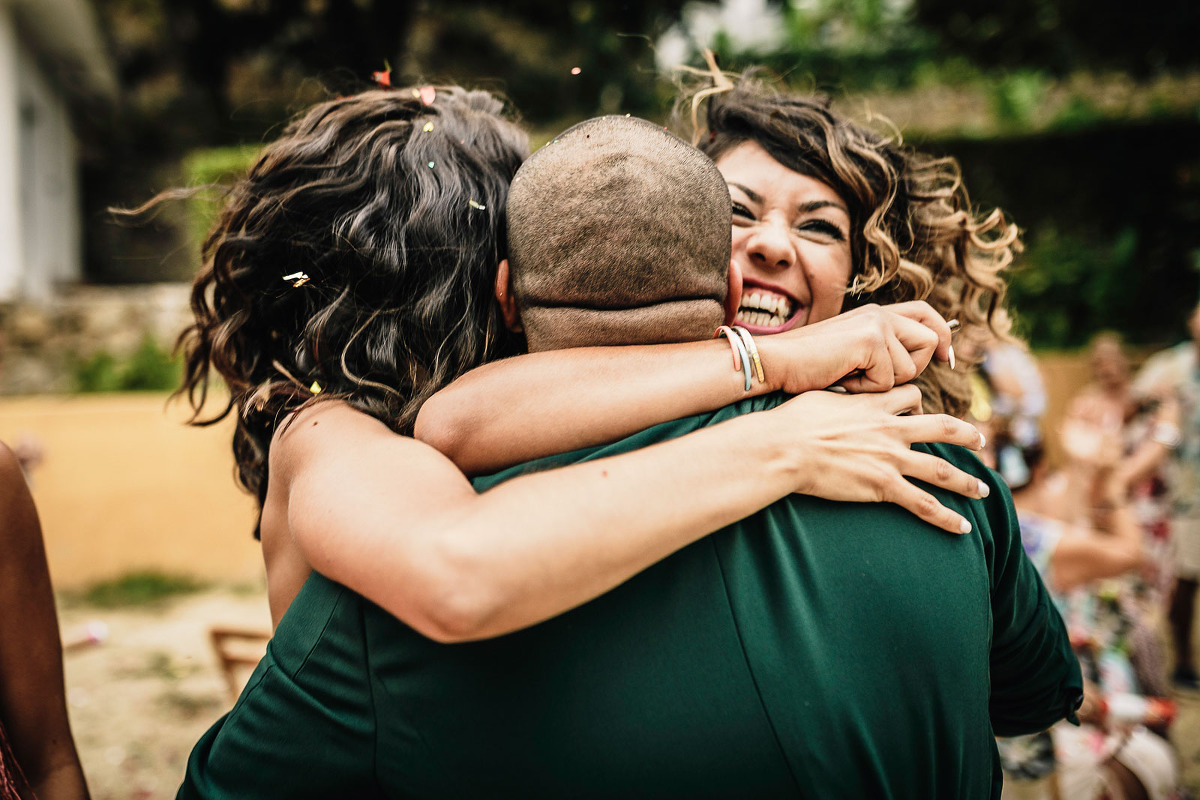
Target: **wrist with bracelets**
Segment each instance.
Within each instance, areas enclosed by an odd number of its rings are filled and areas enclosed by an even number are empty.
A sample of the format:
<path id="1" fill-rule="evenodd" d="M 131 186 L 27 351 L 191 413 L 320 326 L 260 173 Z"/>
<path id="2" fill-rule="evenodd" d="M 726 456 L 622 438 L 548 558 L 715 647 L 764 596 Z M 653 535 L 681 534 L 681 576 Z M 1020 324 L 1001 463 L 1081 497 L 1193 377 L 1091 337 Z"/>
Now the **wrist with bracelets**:
<path id="1" fill-rule="evenodd" d="M 715 331 L 714 338 L 719 338 L 723 336 L 729 341 L 733 356 L 734 370 L 742 372 L 744 376 L 744 391 L 750 392 L 755 376 L 760 383 L 766 383 L 765 374 L 757 347 L 751 334 L 743 326 L 734 326 L 722 325 Z"/>

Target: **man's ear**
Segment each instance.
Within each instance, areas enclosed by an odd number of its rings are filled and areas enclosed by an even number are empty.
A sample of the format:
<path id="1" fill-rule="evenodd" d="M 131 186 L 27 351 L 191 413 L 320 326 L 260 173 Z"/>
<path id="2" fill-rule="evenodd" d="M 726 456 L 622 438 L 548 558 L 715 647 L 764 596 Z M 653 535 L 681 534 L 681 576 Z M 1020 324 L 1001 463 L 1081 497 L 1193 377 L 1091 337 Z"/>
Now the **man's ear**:
<path id="1" fill-rule="evenodd" d="M 513 294 L 508 260 L 504 259 L 499 263 L 494 286 L 494 294 L 499 304 L 506 327 L 511 331 L 517 333 L 523 332 L 519 314 Z"/>
<path id="2" fill-rule="evenodd" d="M 741 271 L 736 262 L 731 260 L 728 272 L 728 292 L 725 305 L 725 324 L 730 325 L 734 323 L 740 304 L 743 291 L 743 284 Z"/>

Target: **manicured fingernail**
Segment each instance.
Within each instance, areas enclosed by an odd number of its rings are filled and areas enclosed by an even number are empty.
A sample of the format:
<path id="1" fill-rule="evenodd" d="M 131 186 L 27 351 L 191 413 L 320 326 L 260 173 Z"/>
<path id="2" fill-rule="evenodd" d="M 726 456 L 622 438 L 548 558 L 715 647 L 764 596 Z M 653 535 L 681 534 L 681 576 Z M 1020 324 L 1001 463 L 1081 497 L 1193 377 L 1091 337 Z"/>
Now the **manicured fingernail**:
<path id="1" fill-rule="evenodd" d="M 964 534 L 971 533 L 972 527 L 969 521 L 963 518 L 960 523 L 960 532 Z"/>
<path id="2" fill-rule="evenodd" d="M 979 448 L 982 449 L 986 447 L 986 439 L 985 435 L 981 431 L 980 435 Z"/>
<path id="3" fill-rule="evenodd" d="M 978 490 L 980 497 L 988 497 L 990 494 L 990 488 L 984 481 L 978 481 Z"/>
<path id="4" fill-rule="evenodd" d="M 952 344 L 949 348 L 949 365 L 952 370 L 954 370 L 956 365 L 955 353 Z"/>

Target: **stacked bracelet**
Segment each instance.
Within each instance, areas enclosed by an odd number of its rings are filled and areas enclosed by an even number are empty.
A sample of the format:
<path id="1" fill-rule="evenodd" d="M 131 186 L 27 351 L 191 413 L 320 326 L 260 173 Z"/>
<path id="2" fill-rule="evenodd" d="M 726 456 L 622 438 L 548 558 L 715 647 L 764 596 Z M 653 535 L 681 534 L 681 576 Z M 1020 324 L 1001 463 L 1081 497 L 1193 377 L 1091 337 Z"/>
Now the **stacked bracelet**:
<path id="1" fill-rule="evenodd" d="M 755 374 L 760 383 L 765 383 L 765 376 L 758 350 L 752 336 L 747 329 L 741 326 L 733 326 L 733 330 L 737 332 L 742 340 L 745 347 L 750 356 L 750 360 L 754 368 Z M 749 373 L 749 365 L 745 370 Z"/>
<path id="2" fill-rule="evenodd" d="M 735 371 L 741 371 L 744 376 L 744 390 L 748 392 L 751 388 L 753 377 L 757 376 L 760 383 L 765 381 L 765 375 L 758 350 L 750 333 L 744 327 L 721 325 L 716 332 L 713 338 L 719 338 L 723 335 L 729 341 L 732 351 Z"/>

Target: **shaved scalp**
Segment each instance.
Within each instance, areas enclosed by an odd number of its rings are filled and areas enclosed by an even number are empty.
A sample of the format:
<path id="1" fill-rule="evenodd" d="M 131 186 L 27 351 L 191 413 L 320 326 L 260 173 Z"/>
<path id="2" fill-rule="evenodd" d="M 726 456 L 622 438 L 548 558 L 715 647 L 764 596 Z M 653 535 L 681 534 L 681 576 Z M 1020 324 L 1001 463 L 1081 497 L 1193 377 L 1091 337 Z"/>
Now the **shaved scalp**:
<path id="1" fill-rule="evenodd" d="M 507 203 L 509 254 L 513 291 L 531 351 L 588 345 L 650 343 L 694 340 L 708 337 L 723 320 L 731 242 L 731 200 L 723 178 L 709 157 L 659 126 L 638 118 L 611 116 L 588 120 L 568 130 L 525 162 L 514 179 Z"/>

